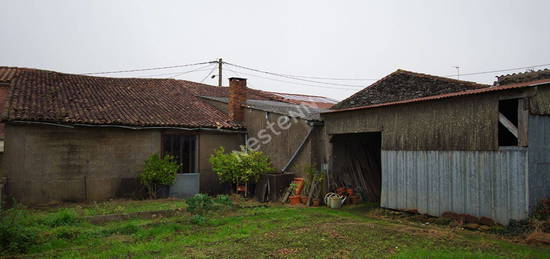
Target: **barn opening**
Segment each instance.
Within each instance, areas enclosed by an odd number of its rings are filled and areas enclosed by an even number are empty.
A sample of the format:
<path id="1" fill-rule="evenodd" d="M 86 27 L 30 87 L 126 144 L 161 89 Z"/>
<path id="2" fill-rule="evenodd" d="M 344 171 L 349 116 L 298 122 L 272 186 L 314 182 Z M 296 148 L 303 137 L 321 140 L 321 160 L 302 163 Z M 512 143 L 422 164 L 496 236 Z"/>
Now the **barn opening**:
<path id="1" fill-rule="evenodd" d="M 512 99 L 508 100 L 499 100 L 499 115 L 498 136 L 499 146 L 518 146 L 518 99 Z"/>
<path id="2" fill-rule="evenodd" d="M 353 188 L 354 192 L 360 193 L 363 199 L 372 202 L 380 203 L 381 193 L 381 132 L 371 132 L 367 133 L 345 134 L 333 135 L 331 140 L 333 147 L 333 151 L 332 155 L 333 163 L 331 177 L 331 184 L 333 188 L 342 187 Z"/>

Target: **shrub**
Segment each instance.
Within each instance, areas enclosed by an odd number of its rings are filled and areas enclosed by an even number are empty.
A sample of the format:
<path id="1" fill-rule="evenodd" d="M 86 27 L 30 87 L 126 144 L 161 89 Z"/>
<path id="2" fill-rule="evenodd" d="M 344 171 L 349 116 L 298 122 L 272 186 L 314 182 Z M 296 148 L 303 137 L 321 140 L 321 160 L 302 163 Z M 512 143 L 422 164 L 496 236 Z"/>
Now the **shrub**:
<path id="1" fill-rule="evenodd" d="M 37 230 L 31 224 L 24 224 L 26 215 L 22 209 L 13 208 L 5 211 L 0 214 L 0 254 L 14 254 L 27 252 L 31 246 L 37 244 Z"/>
<path id="2" fill-rule="evenodd" d="M 80 220 L 77 215 L 77 213 L 73 210 L 68 209 L 64 209 L 49 215 L 45 218 L 43 219 L 42 223 L 45 225 L 52 227 L 56 227 L 74 224 L 80 222 Z"/>
<path id="3" fill-rule="evenodd" d="M 166 155 L 161 158 L 159 154 L 154 154 L 145 161 L 144 171 L 138 176 L 139 181 L 146 187 L 148 192 L 149 198 L 153 199 L 156 198 L 157 190 L 158 186 L 163 185 L 170 185 L 174 183 L 176 176 L 177 172 L 180 167 L 175 161 L 174 156 Z"/>
<path id="4" fill-rule="evenodd" d="M 188 199 L 186 202 L 188 206 L 187 211 L 194 215 L 199 215 L 203 216 L 207 214 L 211 210 L 215 209 L 214 203 L 213 201 L 208 195 L 199 193 Z"/>
<path id="5" fill-rule="evenodd" d="M 233 202 L 232 201 L 228 195 L 218 195 L 213 201 L 218 207 L 222 207 L 229 208 L 233 206 Z"/>
<path id="6" fill-rule="evenodd" d="M 193 224 L 203 226 L 208 224 L 208 220 L 205 216 L 201 215 L 194 215 L 190 218 L 190 222 Z"/>
<path id="7" fill-rule="evenodd" d="M 241 147 L 241 151 L 234 151 L 229 153 L 225 153 L 224 147 L 216 149 L 209 159 L 214 172 L 217 174 L 220 181 L 234 183 L 239 185 L 251 181 L 257 181 L 261 175 L 274 170 L 270 162 L 268 157 L 259 151 L 254 151 Z"/>

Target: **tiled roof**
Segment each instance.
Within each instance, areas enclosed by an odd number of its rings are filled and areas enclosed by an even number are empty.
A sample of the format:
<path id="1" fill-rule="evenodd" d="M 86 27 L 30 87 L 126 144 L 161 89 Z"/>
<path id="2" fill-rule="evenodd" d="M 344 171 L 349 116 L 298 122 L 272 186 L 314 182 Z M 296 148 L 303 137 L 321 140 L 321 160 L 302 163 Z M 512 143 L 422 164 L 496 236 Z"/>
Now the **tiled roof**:
<path id="1" fill-rule="evenodd" d="M 0 83 L 9 83 L 9 82 L 15 75 L 17 71 L 17 68 L 13 67 L 6 67 L 0 66 Z"/>
<path id="2" fill-rule="evenodd" d="M 499 85 L 504 85 L 531 81 L 543 79 L 550 79 L 550 69 L 543 69 L 545 70 L 531 71 L 520 73 L 509 74 L 505 75 L 497 76 L 497 80 L 496 84 Z"/>
<path id="3" fill-rule="evenodd" d="M 330 98 L 319 96 L 299 94 L 284 93 L 274 92 L 267 92 L 277 96 L 283 98 L 284 101 L 295 104 L 303 104 L 314 107 L 322 109 L 327 109 L 331 107 L 339 101 Z"/>
<path id="4" fill-rule="evenodd" d="M 464 81 L 441 77 L 401 70 L 397 70 L 366 88 L 360 91 L 348 98 L 336 104 L 331 108 L 336 110 L 367 106 L 386 103 L 392 103 L 407 100 L 456 92 L 490 87 L 489 86 L 472 82 Z"/>
<path id="5" fill-rule="evenodd" d="M 7 109 L 2 116 L 5 121 L 35 121 L 71 124 L 114 125 L 149 127 L 166 127 L 221 128 L 230 129 L 241 128 L 238 124 L 231 122 L 228 115 L 207 103 L 195 95 L 189 87 L 190 82 L 186 81 L 169 79 L 108 78 L 68 74 L 34 69 L 19 68 L 16 77 L 11 80 L 11 87 L 7 102 Z"/>
<path id="6" fill-rule="evenodd" d="M 329 109 L 324 109 L 317 107 L 301 107 L 301 105 L 296 104 L 277 101 L 265 100 L 256 100 L 248 99 L 245 105 L 249 108 L 270 112 L 281 114 L 289 116 L 301 118 L 307 120 L 320 120 L 320 114 L 322 111 L 326 111 Z M 224 97 L 202 97 L 206 99 L 213 100 L 220 102 L 228 103 L 228 98 Z"/>
<path id="7" fill-rule="evenodd" d="M 410 103 L 443 99 L 448 98 L 460 96 L 465 96 L 486 93 L 497 91 L 502 91 L 529 87 L 547 85 L 545 86 L 550 86 L 550 79 L 541 79 L 543 80 L 538 80 L 513 84 L 511 84 L 495 87 L 477 89 L 473 90 L 456 92 L 445 94 L 412 99 L 393 102 L 384 103 L 364 106 L 342 109 L 334 110 L 321 113 L 332 113 L 350 111 L 368 109 L 372 108 L 390 106 L 394 105 Z"/>

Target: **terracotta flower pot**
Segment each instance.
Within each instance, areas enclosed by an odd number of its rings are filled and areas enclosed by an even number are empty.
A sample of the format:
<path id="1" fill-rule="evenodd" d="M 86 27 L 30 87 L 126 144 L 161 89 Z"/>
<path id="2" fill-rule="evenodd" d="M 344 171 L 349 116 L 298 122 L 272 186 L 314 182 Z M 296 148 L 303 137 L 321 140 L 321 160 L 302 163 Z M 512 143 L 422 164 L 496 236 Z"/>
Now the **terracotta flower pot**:
<path id="1" fill-rule="evenodd" d="M 236 191 L 239 192 L 245 192 L 246 190 L 246 186 L 242 185 L 243 186 L 239 185 L 236 187 Z"/>
<path id="2" fill-rule="evenodd" d="M 291 196 L 290 195 L 289 200 L 290 205 L 295 205 L 300 203 L 301 197 L 302 196 L 298 196 L 294 195 L 295 196 Z"/>
<path id="3" fill-rule="evenodd" d="M 353 196 L 353 189 L 351 188 L 347 188 L 346 191 L 349 195 L 349 196 Z"/>
<path id="4" fill-rule="evenodd" d="M 308 197 L 306 196 L 300 196 L 301 202 L 304 204 L 306 204 L 308 199 Z"/>
<path id="5" fill-rule="evenodd" d="M 362 200 L 360 196 L 356 195 L 352 196 L 350 198 L 352 204 L 357 204 L 361 203 Z"/>
<path id="6" fill-rule="evenodd" d="M 302 178 L 296 178 L 292 182 L 296 184 L 296 187 L 294 193 L 296 195 L 300 195 L 304 186 L 304 179 Z"/>

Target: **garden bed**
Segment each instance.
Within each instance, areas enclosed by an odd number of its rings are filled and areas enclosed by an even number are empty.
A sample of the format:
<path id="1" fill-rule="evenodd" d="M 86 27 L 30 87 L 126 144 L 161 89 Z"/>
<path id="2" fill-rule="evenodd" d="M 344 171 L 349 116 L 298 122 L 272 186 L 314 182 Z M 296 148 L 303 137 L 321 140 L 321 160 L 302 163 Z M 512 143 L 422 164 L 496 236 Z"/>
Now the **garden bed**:
<path id="1" fill-rule="evenodd" d="M 2 248 L 2 255 L 20 255 L 44 258 L 75 257 L 111 258 L 130 257 L 188 257 L 195 258 L 218 257 L 242 258 L 261 257 L 291 257 L 301 258 L 318 257 L 345 258 L 368 257 L 484 257 L 492 256 L 545 258 L 550 254 L 548 246 L 531 245 L 498 235 L 471 231 L 432 224 L 410 221 L 406 218 L 378 215 L 375 208 L 367 204 L 335 210 L 322 207 L 316 208 L 298 208 L 273 204 L 268 207 L 256 206 L 251 202 L 236 205 L 235 209 L 214 212 L 208 216 L 208 221 L 198 224 L 192 224 L 188 213 L 178 213 L 152 217 L 155 212 L 185 208 L 182 200 L 165 200 L 151 202 L 117 201 L 88 206 L 84 204 L 67 207 L 35 210 L 20 208 L 10 212 L 21 215 L 9 226 L 33 239 L 20 239 L 20 247 Z M 120 214 L 132 214 L 138 212 L 148 212 L 149 217 L 136 217 L 98 224 L 92 224 L 85 219 L 91 216 L 112 214 L 116 210 Z M 2 224 L 4 234 L 8 225 Z"/>

